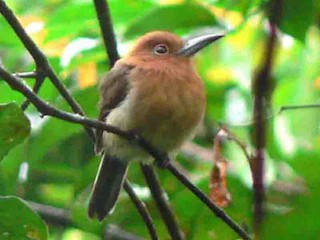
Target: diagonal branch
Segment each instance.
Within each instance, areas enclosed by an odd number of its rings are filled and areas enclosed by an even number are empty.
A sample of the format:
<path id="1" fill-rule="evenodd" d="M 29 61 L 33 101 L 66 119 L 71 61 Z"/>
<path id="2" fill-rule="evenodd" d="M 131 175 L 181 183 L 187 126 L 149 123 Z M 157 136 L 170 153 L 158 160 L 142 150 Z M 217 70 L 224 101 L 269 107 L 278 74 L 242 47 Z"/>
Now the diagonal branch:
<path id="1" fill-rule="evenodd" d="M 30 100 L 30 101 L 37 109 L 40 113 L 61 119 L 69 122 L 76 123 L 93 128 L 98 128 L 118 135 L 130 141 L 134 141 L 143 149 L 148 153 L 158 162 L 168 162 L 166 168 L 181 182 L 189 189 L 204 203 L 208 206 L 211 211 L 220 213 L 221 211 L 225 214 L 221 214 L 220 218 L 244 239 L 251 239 L 249 235 L 226 214 L 223 210 L 218 207 L 210 200 L 182 174 L 177 169 L 170 161 L 169 157 L 158 150 L 140 136 L 132 132 L 128 132 L 100 121 L 91 119 L 81 116 L 62 111 L 51 106 L 45 102 L 35 94 L 33 92 L 28 86 L 24 84 L 22 80 L 10 74 L 0 65 L 0 77 L 4 79 L 9 85 L 13 89 L 21 93 Z"/>
<path id="2" fill-rule="evenodd" d="M 238 138 L 234 133 L 230 131 L 226 125 L 220 124 L 220 129 L 223 130 L 226 135 L 228 139 L 233 140 L 240 148 L 248 161 L 251 169 L 252 167 L 252 154 L 253 153 L 249 152 L 247 145 Z"/>
<path id="3" fill-rule="evenodd" d="M 177 240 L 184 239 L 183 233 L 179 229 L 178 223 L 172 210 L 167 199 L 165 197 L 165 193 L 161 187 L 159 180 L 154 170 L 151 166 L 143 165 L 145 164 L 140 164 L 143 173 L 145 177 L 145 179 L 150 189 L 152 195 L 156 203 L 163 220 L 164 221 L 168 231 L 173 239 Z"/>
<path id="4" fill-rule="evenodd" d="M 176 168 L 172 162 L 170 162 L 167 167 L 168 170 L 185 186 L 195 195 L 197 196 L 199 200 L 203 202 L 212 212 L 224 222 L 232 229 L 241 237 L 246 240 L 250 240 L 251 238 L 246 231 L 235 222 L 224 210 L 220 208 L 215 204 L 198 188 L 191 183 L 186 176 L 185 176 Z"/>
<path id="5" fill-rule="evenodd" d="M 133 189 L 130 184 L 130 182 L 126 179 L 124 183 L 124 188 L 127 193 L 136 207 L 144 221 L 146 225 L 152 240 L 158 240 L 158 238 L 152 219 L 150 214 L 146 206 L 138 197 L 135 193 Z"/>

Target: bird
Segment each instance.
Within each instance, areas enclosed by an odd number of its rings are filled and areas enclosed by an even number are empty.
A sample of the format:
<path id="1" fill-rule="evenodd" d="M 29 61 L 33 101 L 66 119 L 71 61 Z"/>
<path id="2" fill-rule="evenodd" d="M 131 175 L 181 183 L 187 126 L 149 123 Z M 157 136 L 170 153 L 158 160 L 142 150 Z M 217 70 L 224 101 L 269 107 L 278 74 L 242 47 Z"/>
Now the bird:
<path id="1" fill-rule="evenodd" d="M 127 55 L 117 61 L 113 67 L 99 83 L 100 96 L 99 107 L 100 113 L 98 119 L 106 123 L 117 127 L 125 131 L 133 131 L 141 136 L 153 146 L 171 156 L 175 155 L 182 144 L 192 138 L 198 126 L 203 119 L 206 107 L 206 97 L 204 84 L 196 70 L 192 57 L 203 48 L 224 36 L 220 34 L 207 34 L 184 40 L 173 33 L 165 31 L 154 31 L 145 34 L 137 40 L 132 49 Z M 138 145 L 115 134 L 97 129 L 96 134 L 96 141 L 95 150 L 97 154 L 102 154 L 102 159 L 93 186 L 89 202 L 88 215 L 91 219 L 96 217 L 101 221 L 113 211 L 122 188 L 127 174 L 129 163 L 133 161 L 139 161 L 145 164 L 152 164 L 153 160 L 151 156 L 141 149 Z"/>

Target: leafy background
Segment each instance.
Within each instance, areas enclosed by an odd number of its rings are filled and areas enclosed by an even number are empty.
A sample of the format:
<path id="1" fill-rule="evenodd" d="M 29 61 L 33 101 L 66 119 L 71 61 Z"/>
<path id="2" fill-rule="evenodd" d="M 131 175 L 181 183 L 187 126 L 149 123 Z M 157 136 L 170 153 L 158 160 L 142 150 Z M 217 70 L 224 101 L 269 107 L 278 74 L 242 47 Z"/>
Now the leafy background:
<path id="1" fill-rule="evenodd" d="M 18 107 L 24 100 L 22 96 L 8 87 L 4 81 L 0 80 L 0 196 L 0 233 L 1 239 L 100 239 L 107 224 L 111 223 L 137 235 L 148 238 L 147 231 L 127 195 L 123 192 L 116 210 L 103 224 L 88 220 L 86 213 L 89 192 L 99 161 L 93 152 L 93 146 L 81 127 L 51 118 L 40 118 L 35 108 L 29 107 L 25 114 Z M 278 44 L 274 72 L 275 83 L 269 122 L 267 154 L 267 215 L 263 230 L 263 239 L 320 239 L 319 205 L 320 193 L 320 158 L 319 109 L 278 112 L 282 105 L 318 103 L 320 94 L 320 2 L 315 0 L 290 0 L 283 1 L 283 13 L 278 24 L 281 31 Z M 150 30 L 161 29 L 173 31 L 182 36 L 199 33 L 205 31 L 228 32 L 227 37 L 203 51 L 195 59 L 198 70 L 206 85 L 208 104 L 206 119 L 203 129 L 196 138 L 196 143 L 210 149 L 219 121 L 231 125 L 230 129 L 250 147 L 252 130 L 250 123 L 252 112 L 251 82 L 255 69 L 261 61 L 267 34 L 266 11 L 267 0 L 209 0 L 205 1 L 159 0 L 109 0 L 110 6 L 119 45 L 119 50 L 122 55 L 127 52 L 135 38 Z M 7 0 L 8 5 L 12 7 L 27 31 L 47 55 L 54 68 L 90 117 L 97 117 L 97 79 L 107 71 L 108 65 L 102 43 L 92 1 L 88 0 L 28 0 Z M 204 207 L 168 173 L 159 170 L 161 180 L 180 223 L 188 239 L 236 239 L 234 233 Z M 226 210 L 234 219 L 250 228 L 252 212 L 252 194 L 250 169 L 242 153 L 234 143 L 226 142 L 222 150 L 229 161 L 228 182 L 233 202 Z M 13 72 L 33 71 L 33 62 L 4 19 L 0 16 L 0 61 Z M 182 166 L 189 172 L 191 180 L 204 191 L 208 192 L 209 173 L 213 163 L 209 160 L 192 157 L 182 152 L 178 158 Z M 23 199 L 71 210 L 71 223 L 65 226 L 46 223 L 21 200 Z M 161 239 L 169 239 L 167 234 L 148 192 L 137 164 L 132 164 L 129 175 L 139 195 L 150 208 Z M 62 109 L 70 110 L 48 80 L 38 94 L 47 101 Z M 34 83 L 29 78 L 26 83 Z"/>

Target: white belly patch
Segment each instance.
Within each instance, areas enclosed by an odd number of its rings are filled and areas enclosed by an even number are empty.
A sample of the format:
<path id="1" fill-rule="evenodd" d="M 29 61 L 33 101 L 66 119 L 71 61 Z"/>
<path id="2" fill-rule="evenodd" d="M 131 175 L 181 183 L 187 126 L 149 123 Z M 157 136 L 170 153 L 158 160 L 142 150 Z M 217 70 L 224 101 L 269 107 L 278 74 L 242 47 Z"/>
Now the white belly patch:
<path id="1" fill-rule="evenodd" d="M 145 162 L 149 162 L 153 160 L 152 159 L 149 154 L 148 154 L 137 145 L 136 144 L 125 139 L 124 138 L 114 134 L 105 132 L 103 134 L 103 144 L 105 151 L 105 153 L 110 155 L 115 156 L 125 161 L 138 160 Z M 126 131 L 127 130 L 131 130 L 130 121 L 132 116 L 130 114 L 130 102 L 127 97 L 121 104 L 120 106 L 111 111 L 107 118 L 105 122 L 110 125 L 117 127 L 122 130 Z"/>

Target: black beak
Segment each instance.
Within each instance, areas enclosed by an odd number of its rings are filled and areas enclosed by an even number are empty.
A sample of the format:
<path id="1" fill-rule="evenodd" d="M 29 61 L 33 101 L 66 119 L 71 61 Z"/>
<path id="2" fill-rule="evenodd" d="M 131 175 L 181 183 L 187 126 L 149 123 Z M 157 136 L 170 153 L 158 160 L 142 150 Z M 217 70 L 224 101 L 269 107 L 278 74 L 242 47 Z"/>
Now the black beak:
<path id="1" fill-rule="evenodd" d="M 189 57 L 192 56 L 205 47 L 219 39 L 223 37 L 224 37 L 224 35 L 220 35 L 208 34 L 209 35 L 204 35 L 193 38 L 186 41 L 182 49 L 180 49 L 177 53 L 177 55 Z"/>

